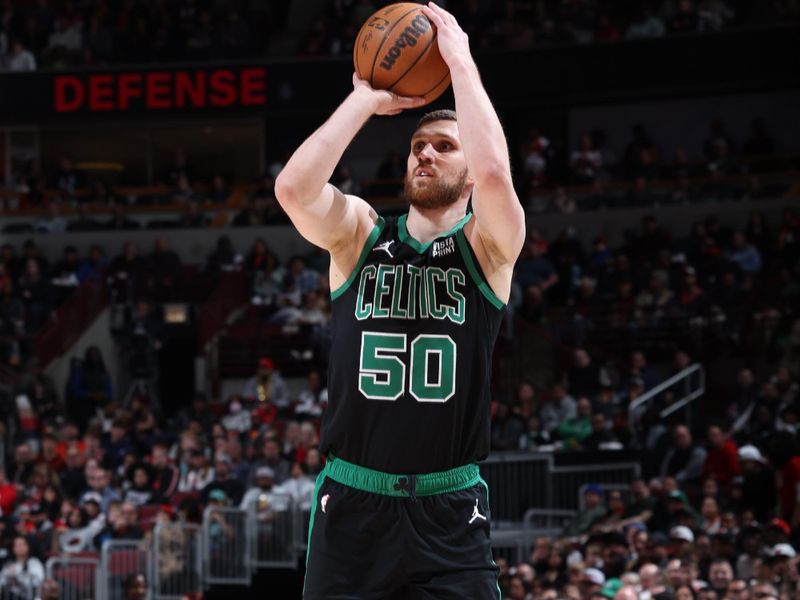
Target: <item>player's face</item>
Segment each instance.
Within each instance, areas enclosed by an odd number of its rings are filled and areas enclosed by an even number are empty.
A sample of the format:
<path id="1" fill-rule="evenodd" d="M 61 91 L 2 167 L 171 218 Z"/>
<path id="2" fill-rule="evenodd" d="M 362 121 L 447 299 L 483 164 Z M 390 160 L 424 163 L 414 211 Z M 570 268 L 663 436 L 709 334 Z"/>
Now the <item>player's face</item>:
<path id="1" fill-rule="evenodd" d="M 426 123 L 416 131 L 412 137 L 404 188 L 404 195 L 410 204 L 417 207 L 430 209 L 447 207 L 461 198 L 469 182 L 465 159 L 458 135 L 458 129 L 455 121 L 443 120 Z"/>

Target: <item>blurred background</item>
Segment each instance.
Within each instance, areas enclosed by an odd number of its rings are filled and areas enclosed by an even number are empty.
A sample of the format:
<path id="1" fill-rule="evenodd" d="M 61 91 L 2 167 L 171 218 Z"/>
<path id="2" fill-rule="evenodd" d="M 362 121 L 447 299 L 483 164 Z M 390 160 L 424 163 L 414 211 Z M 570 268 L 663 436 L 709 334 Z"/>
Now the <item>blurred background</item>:
<path id="1" fill-rule="evenodd" d="M 0 599 L 213 598 L 230 592 L 300 598 L 313 480 L 325 462 L 317 450 L 319 421 L 325 407 L 329 315 L 328 256 L 298 237 L 273 197 L 274 180 L 295 147 L 329 115 L 351 88 L 352 45 L 362 22 L 384 3 L 367 0 L 122 0 L 2 0 L 0 15 Z M 504 598 L 614 598 L 623 585 L 643 598 L 800 598 L 797 551 L 800 532 L 800 113 L 800 3 L 794 0 L 661 0 L 611 3 L 594 0 L 441 1 L 467 31 L 481 74 L 506 130 L 517 192 L 527 214 L 528 235 L 494 357 L 492 454 L 481 469 L 490 484 L 495 547 Z M 332 180 L 341 190 L 366 197 L 381 214 L 400 214 L 409 135 L 422 111 L 370 121 L 347 151 Z M 450 90 L 429 108 L 453 107 Z"/>

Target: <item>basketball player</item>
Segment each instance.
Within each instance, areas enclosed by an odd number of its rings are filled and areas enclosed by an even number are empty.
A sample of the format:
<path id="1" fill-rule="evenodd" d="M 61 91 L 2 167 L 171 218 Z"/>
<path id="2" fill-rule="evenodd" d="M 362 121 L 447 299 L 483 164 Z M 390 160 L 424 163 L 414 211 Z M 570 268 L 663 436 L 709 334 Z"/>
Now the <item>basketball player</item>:
<path id="1" fill-rule="evenodd" d="M 311 518 L 304 596 L 306 600 L 409 598 L 498 599 L 499 591 L 489 540 L 489 498 L 476 463 L 488 454 L 490 433 L 489 362 L 510 290 L 513 266 L 525 238 L 524 214 L 513 189 L 505 137 L 470 53 L 467 37 L 451 14 L 431 3 L 422 10 L 438 29 L 438 45 L 451 74 L 457 111 L 437 111 L 423 116 L 411 138 L 405 183 L 409 212 L 399 218 L 381 218 L 362 198 L 343 194 L 327 182 L 349 143 L 372 114 L 391 115 L 420 105 L 423 101 L 376 90 L 354 76 L 354 89 L 330 118 L 298 148 L 276 180 L 276 196 L 304 238 L 330 251 L 333 344 L 329 372 L 329 404 L 322 427 L 321 450 L 329 457 L 316 485 Z"/>

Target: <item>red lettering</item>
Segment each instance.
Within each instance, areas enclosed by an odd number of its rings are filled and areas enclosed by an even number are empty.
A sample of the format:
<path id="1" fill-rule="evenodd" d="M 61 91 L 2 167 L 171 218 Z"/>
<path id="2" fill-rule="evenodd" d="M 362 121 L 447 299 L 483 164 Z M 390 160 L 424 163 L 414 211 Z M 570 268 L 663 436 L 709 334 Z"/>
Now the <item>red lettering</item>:
<path id="1" fill-rule="evenodd" d="M 65 75 L 67 76 L 58 76 L 55 78 L 54 101 L 56 112 L 71 112 L 79 109 L 83 103 L 85 98 L 85 89 L 81 80 L 74 76 Z"/>
<path id="2" fill-rule="evenodd" d="M 175 102 L 176 106 L 181 107 L 185 106 L 187 98 L 193 107 L 205 107 L 205 97 L 206 85 L 204 72 L 196 72 L 192 74 L 185 72 L 178 72 L 175 76 Z M 191 76 L 194 75 L 194 80 Z"/>
<path id="3" fill-rule="evenodd" d="M 147 109 L 168 109 L 171 105 L 169 96 L 170 92 L 170 73 L 164 72 L 152 72 L 147 74 L 146 81 L 146 90 L 145 105 Z"/>
<path id="4" fill-rule="evenodd" d="M 114 94 L 113 85 L 113 75 L 92 75 L 89 79 L 89 109 L 92 111 L 109 111 L 114 109 L 114 104 L 113 99 Z"/>
<path id="5" fill-rule="evenodd" d="M 266 70 L 262 67 L 256 67 L 242 69 L 240 75 L 240 94 L 241 104 L 246 106 L 261 105 L 265 105 L 267 101 L 265 92 L 266 84 L 265 80 L 266 76 Z"/>
<path id="6" fill-rule="evenodd" d="M 229 70 L 218 70 L 213 72 L 210 78 L 210 86 L 211 88 L 210 101 L 214 106 L 222 107 L 231 105 L 236 101 L 235 74 Z"/>
<path id="7" fill-rule="evenodd" d="M 118 106 L 120 110 L 127 110 L 129 105 L 129 99 L 142 96 L 142 75 L 138 73 L 127 73 L 118 75 L 117 87 L 118 91 Z"/>

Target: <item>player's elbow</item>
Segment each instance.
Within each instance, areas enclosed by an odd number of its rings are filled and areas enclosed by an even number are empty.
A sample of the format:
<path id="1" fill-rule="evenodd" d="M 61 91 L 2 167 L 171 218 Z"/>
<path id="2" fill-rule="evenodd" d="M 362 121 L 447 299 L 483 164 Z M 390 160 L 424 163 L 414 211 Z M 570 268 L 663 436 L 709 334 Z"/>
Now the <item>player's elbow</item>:
<path id="1" fill-rule="evenodd" d="M 297 182 L 292 179 L 290 175 L 285 174 L 285 168 L 278 176 L 276 179 L 274 189 L 275 195 L 279 203 L 283 206 L 289 205 L 295 203 L 298 197 L 298 187 Z"/>

